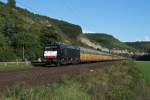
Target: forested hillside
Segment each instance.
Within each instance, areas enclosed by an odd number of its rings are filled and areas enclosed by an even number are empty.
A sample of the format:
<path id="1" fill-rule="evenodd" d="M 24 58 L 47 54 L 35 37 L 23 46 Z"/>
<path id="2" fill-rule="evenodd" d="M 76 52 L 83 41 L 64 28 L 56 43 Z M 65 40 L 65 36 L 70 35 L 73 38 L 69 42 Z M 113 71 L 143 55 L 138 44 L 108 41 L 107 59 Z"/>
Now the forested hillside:
<path id="1" fill-rule="evenodd" d="M 142 41 L 144 42 L 140 41 L 142 42 L 126 42 L 127 45 L 132 47 L 142 52 L 150 52 L 150 42 L 146 42 Z"/>
<path id="2" fill-rule="evenodd" d="M 93 34 L 87 33 L 89 34 L 85 34 L 91 41 L 99 44 L 102 46 L 110 49 L 115 48 L 121 49 L 134 50 L 133 48 L 125 44 L 114 37 L 110 35 L 102 33 L 91 33 Z"/>
<path id="3" fill-rule="evenodd" d="M 71 24 L 67 22 L 50 18 L 45 16 L 41 16 L 30 12 L 28 10 L 16 7 L 15 2 L 15 0 L 9 0 L 8 4 L 4 4 L 0 1 L 0 42 L 0 61 L 10 61 L 16 59 L 20 59 L 25 58 L 30 60 L 32 59 L 36 59 L 42 55 L 43 46 L 48 43 L 52 42 L 53 41 L 68 43 L 73 44 L 80 44 L 80 43 L 77 38 L 82 32 L 81 27 L 77 25 Z M 25 55 L 25 57 L 23 57 L 23 56 L 23 51 Z"/>

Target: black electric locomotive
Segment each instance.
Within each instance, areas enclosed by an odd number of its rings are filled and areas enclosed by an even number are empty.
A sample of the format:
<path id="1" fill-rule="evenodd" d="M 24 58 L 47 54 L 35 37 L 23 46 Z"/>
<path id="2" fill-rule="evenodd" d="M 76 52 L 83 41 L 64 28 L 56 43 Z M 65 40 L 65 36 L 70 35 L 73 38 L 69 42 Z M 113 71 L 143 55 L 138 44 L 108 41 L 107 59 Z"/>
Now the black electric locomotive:
<path id="1" fill-rule="evenodd" d="M 69 45 L 58 43 L 53 43 L 46 45 L 44 51 L 44 62 L 47 64 L 54 64 L 58 66 L 58 65 L 63 64 L 70 64 L 79 63 L 80 61 L 80 48 L 75 46 Z"/>

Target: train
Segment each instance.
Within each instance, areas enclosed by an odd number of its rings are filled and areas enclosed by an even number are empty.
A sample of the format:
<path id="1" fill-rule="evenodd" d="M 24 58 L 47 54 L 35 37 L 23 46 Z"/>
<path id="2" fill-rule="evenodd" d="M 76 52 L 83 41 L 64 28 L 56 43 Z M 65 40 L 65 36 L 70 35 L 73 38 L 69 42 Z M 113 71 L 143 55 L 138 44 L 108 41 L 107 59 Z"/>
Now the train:
<path id="1" fill-rule="evenodd" d="M 89 49 L 81 47 L 70 45 L 62 43 L 50 43 L 52 44 L 47 44 L 44 49 L 43 60 L 44 63 L 48 65 L 54 64 L 54 65 L 58 66 L 66 64 L 75 64 L 84 63 L 93 62 L 108 61 L 112 61 L 121 60 L 125 59 L 125 58 L 121 56 L 117 56 L 109 53 L 101 52 L 97 50 Z"/>

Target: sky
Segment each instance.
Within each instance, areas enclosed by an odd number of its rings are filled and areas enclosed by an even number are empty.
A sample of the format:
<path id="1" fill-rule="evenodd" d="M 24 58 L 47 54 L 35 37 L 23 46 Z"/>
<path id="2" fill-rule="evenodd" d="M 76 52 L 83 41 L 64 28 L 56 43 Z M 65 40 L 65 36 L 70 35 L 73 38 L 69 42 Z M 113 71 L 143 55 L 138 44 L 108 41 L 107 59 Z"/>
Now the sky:
<path id="1" fill-rule="evenodd" d="M 67 21 L 81 26 L 83 31 L 84 32 L 101 33 L 105 33 L 110 34 L 114 36 L 120 40 L 125 42 L 130 41 L 128 42 L 139 41 L 150 41 L 150 0 L 16 0 L 17 4 L 17 6 L 25 8 L 35 13 L 48 16 L 54 18 Z M 5 2 L 8 0 L 0 0 L 1 1 Z"/>

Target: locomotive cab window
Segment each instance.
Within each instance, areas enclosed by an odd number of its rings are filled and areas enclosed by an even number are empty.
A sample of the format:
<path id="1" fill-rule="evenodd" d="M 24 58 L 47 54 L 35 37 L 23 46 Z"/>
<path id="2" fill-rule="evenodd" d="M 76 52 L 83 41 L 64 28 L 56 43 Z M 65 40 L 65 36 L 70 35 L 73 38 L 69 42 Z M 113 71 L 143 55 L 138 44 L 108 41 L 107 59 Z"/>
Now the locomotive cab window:
<path id="1" fill-rule="evenodd" d="M 56 46 L 52 46 L 50 47 L 45 47 L 45 51 L 56 51 L 57 49 L 57 47 Z"/>

